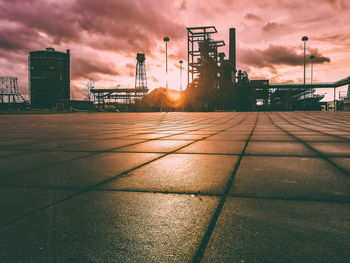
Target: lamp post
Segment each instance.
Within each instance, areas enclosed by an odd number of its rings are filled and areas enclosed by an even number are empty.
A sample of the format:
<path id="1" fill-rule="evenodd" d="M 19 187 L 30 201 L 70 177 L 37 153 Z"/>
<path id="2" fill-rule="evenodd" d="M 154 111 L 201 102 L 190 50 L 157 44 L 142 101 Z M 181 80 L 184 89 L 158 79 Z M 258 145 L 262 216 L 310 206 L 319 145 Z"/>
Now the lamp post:
<path id="1" fill-rule="evenodd" d="M 168 71 L 168 67 L 167 63 L 168 65 L 167 61 L 168 63 L 167 54 L 167 42 L 170 40 L 169 37 L 164 37 L 163 39 L 166 45 L 166 89 L 168 89 L 168 77 L 167 75 Z"/>
<path id="2" fill-rule="evenodd" d="M 313 61 L 315 57 L 312 55 L 310 56 L 311 66 L 311 85 L 313 82 Z"/>
<path id="3" fill-rule="evenodd" d="M 306 70 L 305 72 L 306 60 L 306 41 L 308 41 L 308 37 L 306 36 L 304 36 L 303 35 L 302 40 L 304 43 L 304 86 L 305 84 L 305 74 Z"/>
<path id="4" fill-rule="evenodd" d="M 310 56 L 311 66 L 311 84 L 313 84 L 313 61 L 315 57 L 312 55 Z M 310 88 L 310 97 L 314 97 L 312 95 L 312 88 Z"/>
<path id="5" fill-rule="evenodd" d="M 304 43 L 304 107 L 305 105 L 305 92 L 306 92 L 305 88 L 306 76 L 305 77 L 306 71 L 305 69 L 306 65 L 306 41 L 308 41 L 308 37 L 307 36 L 303 36 L 302 39 L 302 40 Z"/>
<path id="6" fill-rule="evenodd" d="M 182 92 L 182 67 L 183 61 L 181 60 L 179 61 L 180 67 L 180 92 Z"/>
<path id="7" fill-rule="evenodd" d="M 184 104 L 182 90 L 182 67 L 183 61 L 181 60 L 179 61 L 180 67 L 180 87 L 181 103 L 184 111 Z"/>

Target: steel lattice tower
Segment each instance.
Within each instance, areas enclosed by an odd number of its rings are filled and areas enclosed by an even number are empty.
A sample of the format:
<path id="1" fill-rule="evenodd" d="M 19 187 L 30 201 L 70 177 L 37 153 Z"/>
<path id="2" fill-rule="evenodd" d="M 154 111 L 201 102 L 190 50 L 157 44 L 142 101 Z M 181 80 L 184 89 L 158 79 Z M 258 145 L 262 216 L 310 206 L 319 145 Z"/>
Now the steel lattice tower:
<path id="1" fill-rule="evenodd" d="M 137 59 L 136 69 L 135 84 L 135 89 L 147 89 L 147 82 L 146 71 L 145 58 L 145 54 L 141 53 L 137 53 L 136 59 Z"/>

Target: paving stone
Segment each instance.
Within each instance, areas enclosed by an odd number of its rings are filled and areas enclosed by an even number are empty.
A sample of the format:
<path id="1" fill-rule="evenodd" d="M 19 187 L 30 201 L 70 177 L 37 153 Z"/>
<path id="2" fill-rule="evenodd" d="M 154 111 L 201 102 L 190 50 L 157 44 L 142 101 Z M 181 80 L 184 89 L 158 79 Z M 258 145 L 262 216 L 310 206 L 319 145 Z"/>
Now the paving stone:
<path id="1" fill-rule="evenodd" d="M 3 176 L 11 175 L 11 174 L 25 171 L 34 169 L 34 168 L 46 166 L 50 165 L 64 161 L 80 157 L 87 154 L 81 153 L 66 153 L 55 151 L 49 151 L 47 152 L 27 152 L 27 154 L 10 156 L 6 158 L 0 158 L 0 179 L 2 175 Z"/>
<path id="2" fill-rule="evenodd" d="M 244 141 L 222 141 L 202 140 L 204 141 L 199 141 L 192 144 L 176 152 L 181 153 L 202 153 L 223 154 L 234 154 L 239 155 L 242 151 L 244 147 L 245 143 Z"/>
<path id="3" fill-rule="evenodd" d="M 231 176 L 238 159 L 238 156 L 229 156 L 180 154 L 172 154 L 158 160 L 133 171 L 123 177 L 104 185 L 101 185 L 100 188 L 107 189 L 123 189 L 140 191 L 155 191 L 176 192 L 199 193 L 210 193 L 223 194 L 228 181 Z"/>
<path id="4" fill-rule="evenodd" d="M 79 190 L 69 190 L 45 189 L 25 187 L 6 187 L 2 186 L 0 189 L 0 226 L 36 210 L 47 205 L 49 205 L 57 201 L 67 197 L 78 191 Z"/>
<path id="5" fill-rule="evenodd" d="M 0 178 L 0 262 L 191 262 L 207 232 L 210 239 L 201 262 L 347 262 L 349 257 L 350 171 L 349 162 L 350 112 L 222 112 L 202 113 L 171 112 L 167 113 L 99 113 L 0 115 L 0 173 L 9 175 Z M 337 165 L 331 164 L 281 129 L 285 129 L 321 152 Z M 254 130 L 231 185 L 228 184 L 246 142 L 254 127 Z M 207 231 L 215 211 L 219 211 L 213 231 Z M 220 200 L 226 200 L 222 210 L 217 210 Z M 222 199 L 225 189 L 230 189 L 229 195 Z M 136 145 L 125 146 L 132 142 Z"/>
<path id="6" fill-rule="evenodd" d="M 34 170 L 29 172 L 25 172 L 12 176 L 0 177 L 0 183 L 3 185 L 14 185 L 19 186 L 23 185 L 27 186 L 68 187 L 86 187 L 94 185 L 102 181 L 115 176 L 121 173 L 150 161 L 160 156 L 159 154 L 150 154 L 114 153 L 105 153 L 101 154 L 85 157 L 72 161 L 60 164 Z"/>
<path id="7" fill-rule="evenodd" d="M 156 262 L 190 262 L 197 249 L 215 211 L 218 201 L 217 197 L 198 197 L 186 195 L 108 192 L 89 192 L 40 212 L 21 221 L 8 226 L 0 231 L 0 240 L 5 241 L 0 243 L 0 262 L 6 262 Z"/>
<path id="8" fill-rule="evenodd" d="M 69 151 L 105 151 L 110 150 L 128 145 L 139 143 L 143 142 L 145 140 L 135 140 L 123 138 L 124 139 L 112 139 L 98 140 L 92 139 L 85 143 L 67 145 L 60 148 L 60 150 Z"/>
<path id="9" fill-rule="evenodd" d="M 347 262 L 350 256 L 350 204 L 324 203 L 300 201 L 260 200 L 254 199 L 228 198 L 219 217 L 205 253 L 202 262 L 259 262 L 308 263 L 313 262 L 324 263 L 333 262 L 342 263 Z"/>
<path id="10" fill-rule="evenodd" d="M 324 201 L 335 200 L 350 202 L 350 177 L 341 173 L 335 168 L 322 159 L 310 157 L 305 158 L 289 157 L 273 157 L 245 156 L 242 160 L 231 189 L 230 194 L 237 195 L 289 199 L 324 200 Z"/>
<path id="11" fill-rule="evenodd" d="M 346 156 L 350 157 L 350 142 L 310 142 L 309 145 L 322 153 L 328 156 L 338 156 L 336 155 Z"/>
<path id="12" fill-rule="evenodd" d="M 308 156 L 315 156 L 316 154 L 309 149 L 304 145 L 302 143 L 296 142 L 283 142 L 285 141 L 277 142 L 273 142 L 251 141 L 248 145 L 245 152 L 246 154 L 267 155 L 285 155 Z"/>
<path id="13" fill-rule="evenodd" d="M 159 140 L 161 139 L 157 140 L 149 141 L 137 144 L 138 145 L 129 146 L 118 149 L 118 151 L 129 152 L 154 152 L 158 153 L 165 152 L 169 152 L 173 151 L 190 143 L 189 141 L 181 140 Z"/>

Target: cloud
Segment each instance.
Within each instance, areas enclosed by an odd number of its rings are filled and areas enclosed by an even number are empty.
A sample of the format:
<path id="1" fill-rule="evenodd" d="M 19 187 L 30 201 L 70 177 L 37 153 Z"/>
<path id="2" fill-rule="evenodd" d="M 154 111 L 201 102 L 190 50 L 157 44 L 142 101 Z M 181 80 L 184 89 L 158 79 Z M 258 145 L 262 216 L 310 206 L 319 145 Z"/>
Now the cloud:
<path id="1" fill-rule="evenodd" d="M 252 13 L 249 13 L 244 16 L 245 19 L 250 21 L 261 22 L 262 20 L 260 17 Z"/>
<path id="2" fill-rule="evenodd" d="M 271 34 L 272 33 L 276 34 L 281 34 L 285 33 L 290 32 L 289 27 L 283 24 L 281 24 L 273 22 L 268 22 L 262 27 L 262 31 L 265 33 Z"/>
<path id="3" fill-rule="evenodd" d="M 238 52 L 238 59 L 242 63 L 251 66 L 259 68 L 267 67 L 273 69 L 278 65 L 298 66 L 303 65 L 304 61 L 304 57 L 303 53 L 297 53 L 295 48 L 285 47 L 286 46 L 269 45 L 268 48 L 262 50 L 258 49 L 243 49 Z M 330 62 L 330 58 L 321 55 L 318 49 L 309 49 L 306 57 L 310 57 L 311 54 L 315 56 L 314 63 L 320 63 Z"/>
<path id="4" fill-rule="evenodd" d="M 9 53 L 15 52 L 25 54 L 32 50 L 43 49 L 48 46 L 64 46 L 68 48 L 79 45 L 92 48 L 97 52 L 113 52 L 127 56 L 133 56 L 138 52 L 144 52 L 150 55 L 157 46 L 162 37 L 166 34 L 174 41 L 182 37 L 185 26 L 175 19 L 167 12 L 163 12 L 163 7 L 171 5 L 154 0 L 133 1 L 125 0 L 104 0 L 102 3 L 94 0 L 59 1 L 39 0 L 28 1 L 24 0 L 0 0 L 0 22 L 14 26 L 0 27 L 0 49 Z M 72 58 L 72 78 L 95 77 L 102 74 L 109 75 L 115 75 L 119 73 L 107 62 L 77 58 Z M 182 2 L 181 7 L 185 8 L 186 2 Z"/>
<path id="5" fill-rule="evenodd" d="M 182 10 L 186 10 L 187 8 L 187 4 L 186 0 L 183 0 L 180 5 L 179 9 Z"/>
<path id="6" fill-rule="evenodd" d="M 96 81 L 99 79 L 100 75 L 105 75 L 118 76 L 121 74 L 120 73 L 112 63 L 102 60 L 95 58 L 92 60 L 88 58 L 85 58 L 78 57 L 74 58 L 74 63 L 72 63 L 71 70 L 72 78 L 74 79 L 83 78 L 90 79 Z"/>
<path id="7" fill-rule="evenodd" d="M 317 0 L 322 3 L 326 3 L 328 4 L 332 7 L 337 10 L 348 9 L 349 7 L 347 3 L 343 0 Z"/>
<path id="8" fill-rule="evenodd" d="M 344 44 L 348 45 L 350 42 L 350 36 L 347 34 L 341 33 L 343 34 L 338 33 L 340 34 L 331 34 L 316 36 L 311 39 L 316 40 L 324 42 L 331 42 L 334 44 Z"/>

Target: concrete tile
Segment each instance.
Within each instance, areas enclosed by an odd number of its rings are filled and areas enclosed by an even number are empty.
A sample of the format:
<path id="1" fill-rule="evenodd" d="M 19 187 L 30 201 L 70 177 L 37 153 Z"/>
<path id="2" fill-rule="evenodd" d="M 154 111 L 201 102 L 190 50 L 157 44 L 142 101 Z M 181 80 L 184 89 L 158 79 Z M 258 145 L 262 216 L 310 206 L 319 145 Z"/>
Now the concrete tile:
<path id="1" fill-rule="evenodd" d="M 15 156 L 4 158 L 0 158 L 0 179 L 2 175 L 3 176 L 11 175 L 11 174 L 29 170 L 39 167 L 41 167 L 68 160 L 76 158 L 87 154 L 81 153 L 65 153 L 53 151 L 48 152 L 36 152 L 28 153 L 24 155 Z"/>
<path id="2" fill-rule="evenodd" d="M 101 151 L 112 150 L 112 149 L 128 145 L 139 143 L 145 141 L 143 140 L 139 140 L 119 139 L 106 139 L 104 140 L 89 140 L 85 143 L 81 144 L 73 144 L 64 146 L 58 149 L 68 151 Z"/>
<path id="3" fill-rule="evenodd" d="M 0 233 L 0 240 L 7 240 L 0 245 L 1 252 L 0 257 L 1 262 L 123 262 L 190 262 L 197 249 L 215 211 L 218 201 L 216 197 L 198 197 L 186 195 L 110 192 L 90 192 L 52 207 L 5 228 Z"/>
<path id="4" fill-rule="evenodd" d="M 254 130 L 254 132 L 250 139 L 252 141 L 297 141 L 293 137 L 286 134 L 271 134 L 273 133 L 265 134 L 262 133 L 256 134 Z"/>
<path id="5" fill-rule="evenodd" d="M 302 140 L 307 142 L 310 141 L 328 142 L 337 141 L 345 141 L 345 139 L 338 138 L 333 136 L 321 135 L 298 135 L 297 137 Z"/>
<path id="6" fill-rule="evenodd" d="M 224 141 L 233 140 L 233 141 L 240 140 L 245 141 L 248 139 L 249 135 L 249 133 L 242 133 L 226 132 L 222 132 L 220 133 L 209 137 L 205 140 L 226 140 Z"/>
<path id="7" fill-rule="evenodd" d="M 118 151 L 133 152 L 160 152 L 158 153 L 165 152 L 169 152 L 173 151 L 190 143 L 189 141 L 181 140 L 163 140 L 157 139 L 159 140 L 154 140 L 141 143 L 133 146 L 129 146 L 118 149 Z"/>
<path id="8" fill-rule="evenodd" d="M 124 139 L 144 140 L 155 139 L 156 139 L 164 137 L 169 136 L 169 134 L 159 133 L 149 133 L 145 134 L 140 134 L 128 136 L 128 137 Z"/>
<path id="9" fill-rule="evenodd" d="M 67 145 L 76 144 L 88 143 L 90 141 L 87 139 L 64 139 L 52 140 L 52 139 L 48 141 L 37 142 L 28 144 L 20 145 L 9 146 L 8 149 L 25 150 L 35 151 L 42 150 L 58 149 L 67 146 Z"/>
<path id="10" fill-rule="evenodd" d="M 197 131 L 193 131 L 185 133 L 188 135 L 209 135 L 217 133 L 213 131 L 198 130 Z"/>
<path id="11" fill-rule="evenodd" d="M 165 138 L 168 140 L 195 140 L 199 140 L 209 135 L 193 135 L 189 134 L 185 133 L 187 134 L 175 135 Z"/>
<path id="12" fill-rule="evenodd" d="M 287 155 L 308 156 L 315 156 L 316 154 L 314 153 L 301 143 L 297 142 L 274 142 L 250 141 L 246 149 L 246 154 L 269 155 Z"/>
<path id="13" fill-rule="evenodd" d="M 245 156 L 242 160 L 231 189 L 230 194 L 239 195 L 267 197 L 280 198 L 327 200 L 335 200 L 350 201 L 350 177 L 343 174 L 340 171 L 321 159 L 316 158 L 280 157 Z"/>
<path id="14" fill-rule="evenodd" d="M 195 193 L 199 192 L 204 193 L 223 193 L 226 187 L 228 181 L 231 176 L 238 159 L 238 156 L 227 156 L 179 154 L 171 154 L 140 168 L 133 171 L 123 177 L 109 183 L 100 186 L 100 188 L 109 189 L 117 189 L 138 190 L 151 191 L 180 192 Z"/>
<path id="15" fill-rule="evenodd" d="M 1 140 L 0 143 L 0 148 L 4 147 L 7 148 L 11 147 L 12 146 L 28 144 L 32 143 L 37 142 L 37 140 L 30 138 L 19 138 L 17 139 Z"/>
<path id="16" fill-rule="evenodd" d="M 2 149 L 2 151 L 0 148 L 0 158 L 4 158 L 12 156 L 25 154 L 29 152 L 26 151 L 16 150 L 6 150 Z"/>
<path id="17" fill-rule="evenodd" d="M 346 170 L 350 173 L 350 157 L 344 157 L 342 158 L 340 157 L 336 158 L 329 158 L 338 165 L 345 169 Z"/>
<path id="18" fill-rule="evenodd" d="M 11 222 L 13 220 L 30 212 L 57 201 L 67 197 L 77 191 L 69 190 L 40 189 L 35 188 L 23 187 L 3 187 L 3 185 L 0 189 L 0 225 Z"/>
<path id="19" fill-rule="evenodd" d="M 350 142 L 310 142 L 309 145 L 322 153 L 329 156 L 335 156 L 339 155 L 344 156 L 349 156 L 350 158 Z"/>
<path id="20" fill-rule="evenodd" d="M 244 141 L 220 141 L 202 140 L 204 141 L 199 141 L 192 144 L 176 152 L 181 153 L 203 153 L 224 154 L 240 154 L 242 151 L 244 147 L 245 143 Z"/>
<path id="21" fill-rule="evenodd" d="M 350 256 L 350 223 L 350 204 L 344 204 L 289 201 L 228 198 L 225 204 L 209 242 L 207 249 L 201 262 L 264 262 L 305 263 L 316 262 L 321 263 L 336 262 L 340 263 L 347 262 Z"/>
<path id="22" fill-rule="evenodd" d="M 94 185 L 102 181 L 152 160 L 160 156 L 159 154 L 152 154 L 118 153 L 103 153 L 56 165 L 34 170 L 29 172 L 25 172 L 12 176 L 8 176 L 0 178 L 0 183 L 3 185 L 14 185 L 21 186 L 25 185 L 30 186 L 67 187 L 86 187 Z"/>

